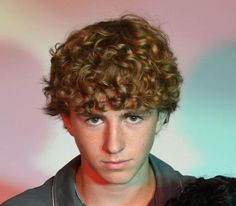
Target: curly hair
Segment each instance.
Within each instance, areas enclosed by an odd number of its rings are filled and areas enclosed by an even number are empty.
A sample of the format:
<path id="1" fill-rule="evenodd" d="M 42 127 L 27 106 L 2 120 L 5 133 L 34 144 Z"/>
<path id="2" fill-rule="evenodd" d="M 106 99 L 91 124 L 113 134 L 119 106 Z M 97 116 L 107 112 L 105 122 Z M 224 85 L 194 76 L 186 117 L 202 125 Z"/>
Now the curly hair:
<path id="1" fill-rule="evenodd" d="M 134 15 L 124 15 L 118 19 L 114 19 L 100 22 L 90 25 L 80 30 L 73 31 L 69 36 L 64 43 L 57 43 L 54 49 L 50 49 L 51 59 L 51 70 L 49 79 L 45 78 L 44 81 L 46 85 L 44 89 L 44 93 L 47 98 L 47 104 L 45 108 L 46 113 L 53 116 L 60 114 L 64 114 L 69 115 L 70 109 L 73 108 L 79 112 L 90 112 L 94 108 L 104 112 L 106 105 L 115 110 L 126 109 L 140 109 L 138 108 L 151 109 L 156 108 L 160 111 L 166 112 L 169 114 L 175 110 L 179 101 L 180 89 L 183 79 L 177 67 L 176 59 L 173 54 L 169 46 L 169 41 L 167 35 L 158 27 L 151 26 L 146 20 L 141 17 Z"/>
<path id="2" fill-rule="evenodd" d="M 167 201 L 166 206 L 235 206 L 236 204 L 236 178 L 231 177 L 221 176 L 220 175 L 209 179 L 199 178 L 194 182 L 187 185 L 183 192 L 177 197 Z"/>

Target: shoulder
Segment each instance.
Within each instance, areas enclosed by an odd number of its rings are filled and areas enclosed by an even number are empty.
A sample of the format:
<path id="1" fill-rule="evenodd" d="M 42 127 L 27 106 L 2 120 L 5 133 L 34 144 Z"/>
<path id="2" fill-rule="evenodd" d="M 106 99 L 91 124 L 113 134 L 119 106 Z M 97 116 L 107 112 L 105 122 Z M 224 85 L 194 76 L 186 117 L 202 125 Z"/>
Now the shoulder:
<path id="1" fill-rule="evenodd" d="M 187 175 L 183 175 L 178 171 L 177 171 L 170 166 L 170 165 L 163 161 L 151 154 L 150 153 L 149 159 L 150 163 L 157 178 L 161 178 L 163 181 L 164 182 L 170 182 L 174 181 L 184 186 L 185 184 L 190 182 L 195 181 L 196 178 L 192 176 Z"/>
<path id="2" fill-rule="evenodd" d="M 33 206 L 31 205 L 38 206 L 47 206 L 52 204 L 51 197 L 51 192 L 52 178 L 51 178 L 48 180 L 42 185 L 38 187 L 30 189 L 12 198 L 1 204 L 1 206 Z"/>
<path id="3" fill-rule="evenodd" d="M 154 156 L 150 154 L 149 159 L 149 161 L 151 165 L 156 179 L 157 187 L 157 192 L 155 195 L 155 201 L 159 203 L 157 204 L 163 205 L 167 200 L 176 196 L 181 193 L 186 185 L 190 183 L 195 181 L 196 178 L 192 176 L 183 175 L 179 172 L 175 170 L 169 165 L 163 161 Z"/>
<path id="4" fill-rule="evenodd" d="M 75 173 L 77 168 L 80 163 L 80 156 L 77 156 L 57 172 L 55 176 L 47 180 L 44 184 L 40 186 L 26 191 L 8 200 L 0 205 L 1 206 L 51 206 L 55 200 L 61 203 L 61 205 L 68 205 L 67 202 L 73 202 L 75 198 L 75 194 L 72 191 L 74 187 L 74 181 Z M 68 196 L 64 197 L 66 196 L 63 194 L 68 194 Z"/>

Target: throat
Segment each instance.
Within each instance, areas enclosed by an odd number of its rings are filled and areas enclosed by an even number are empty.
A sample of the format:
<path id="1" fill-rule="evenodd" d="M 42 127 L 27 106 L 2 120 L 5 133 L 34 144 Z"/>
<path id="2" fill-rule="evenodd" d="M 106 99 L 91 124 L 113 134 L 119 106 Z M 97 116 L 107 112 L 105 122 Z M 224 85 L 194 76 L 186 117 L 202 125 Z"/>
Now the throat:
<path id="1" fill-rule="evenodd" d="M 107 184 L 105 185 L 97 184 L 88 179 L 88 177 L 81 172 L 81 168 L 78 169 L 76 176 L 76 192 L 79 199 L 80 199 L 84 206 L 93 206 L 97 205 L 110 206 L 116 206 L 133 205 L 140 206 L 147 205 L 153 199 L 156 189 L 156 182 L 155 177 L 151 168 L 149 166 L 148 174 L 148 178 L 141 184 L 134 184 L 130 185 L 124 184 Z"/>

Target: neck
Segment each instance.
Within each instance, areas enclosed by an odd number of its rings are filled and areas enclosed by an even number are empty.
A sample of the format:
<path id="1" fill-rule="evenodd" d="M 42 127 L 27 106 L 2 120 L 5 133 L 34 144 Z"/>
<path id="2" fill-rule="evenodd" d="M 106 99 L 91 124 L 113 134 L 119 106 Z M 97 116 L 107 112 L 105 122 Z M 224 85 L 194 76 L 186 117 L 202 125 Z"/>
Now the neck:
<path id="1" fill-rule="evenodd" d="M 108 183 L 104 184 L 100 184 L 89 177 L 85 171 L 82 170 L 84 169 L 82 166 L 78 169 L 76 177 L 76 182 L 77 192 L 81 200 L 85 205 L 90 206 L 96 205 L 111 206 L 135 205 L 139 206 L 143 205 L 147 205 L 149 201 L 153 198 L 155 190 L 156 184 L 154 175 L 152 169 L 148 164 L 147 170 L 135 180 L 127 183 L 121 184 L 110 184 Z M 137 179 L 140 180 L 142 181 L 137 181 Z"/>

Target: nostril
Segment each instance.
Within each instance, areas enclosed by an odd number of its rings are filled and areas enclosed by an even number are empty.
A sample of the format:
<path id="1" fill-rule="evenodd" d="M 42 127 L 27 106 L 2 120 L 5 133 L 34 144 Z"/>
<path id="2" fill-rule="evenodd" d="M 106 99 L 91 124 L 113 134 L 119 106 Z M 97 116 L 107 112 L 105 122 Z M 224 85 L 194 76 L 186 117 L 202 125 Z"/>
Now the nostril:
<path id="1" fill-rule="evenodd" d="M 110 135 L 106 137 L 103 148 L 107 153 L 114 154 L 118 153 L 124 150 L 125 146 L 125 145 L 124 141 L 121 135 L 119 135 L 119 133 L 113 131 L 111 135 L 111 132 Z"/>

